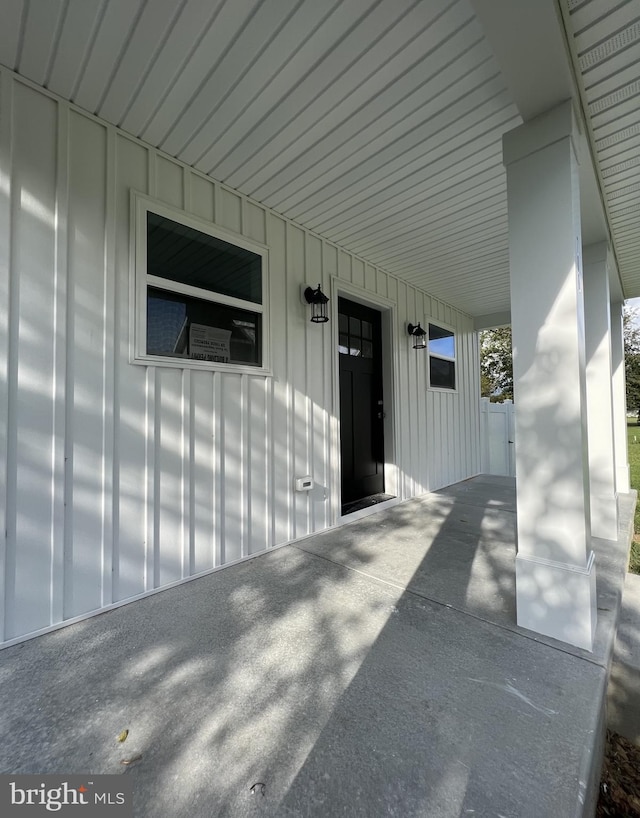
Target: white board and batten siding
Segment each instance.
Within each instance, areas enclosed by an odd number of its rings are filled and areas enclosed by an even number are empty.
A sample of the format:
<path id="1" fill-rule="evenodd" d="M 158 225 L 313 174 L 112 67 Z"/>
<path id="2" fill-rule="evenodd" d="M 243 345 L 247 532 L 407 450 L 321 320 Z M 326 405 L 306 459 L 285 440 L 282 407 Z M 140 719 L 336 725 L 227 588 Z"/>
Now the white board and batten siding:
<path id="1" fill-rule="evenodd" d="M 330 330 L 312 324 L 300 298 L 300 285 L 320 283 L 330 293 L 334 281 L 394 309 L 395 468 L 399 498 L 405 499 L 471 476 L 480 470 L 477 345 L 470 318 L 285 219 L 2 69 L 0 75 L 0 513 L 6 544 L 1 557 L 0 641 L 7 643 L 197 575 L 339 523 L 339 426 L 335 410 L 334 371 L 337 361 Z M 132 189 L 266 246 L 270 254 L 271 376 L 130 364 L 131 194 Z M 451 393 L 426 389 L 426 354 L 410 349 L 405 323 L 430 318 L 457 329 L 459 391 Z M 293 492 L 294 477 L 311 474 L 316 487 L 309 493 Z"/>

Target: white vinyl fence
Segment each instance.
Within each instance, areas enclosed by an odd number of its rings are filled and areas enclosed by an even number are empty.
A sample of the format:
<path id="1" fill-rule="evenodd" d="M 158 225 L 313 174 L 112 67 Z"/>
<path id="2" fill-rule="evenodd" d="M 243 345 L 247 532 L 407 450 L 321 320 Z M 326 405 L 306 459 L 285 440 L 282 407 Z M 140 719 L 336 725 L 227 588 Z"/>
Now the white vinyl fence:
<path id="1" fill-rule="evenodd" d="M 515 476 L 515 461 L 514 440 L 515 410 L 512 400 L 507 400 L 502 403 L 491 403 L 488 398 L 481 398 L 480 406 L 482 466 L 483 473 L 499 475 Z"/>

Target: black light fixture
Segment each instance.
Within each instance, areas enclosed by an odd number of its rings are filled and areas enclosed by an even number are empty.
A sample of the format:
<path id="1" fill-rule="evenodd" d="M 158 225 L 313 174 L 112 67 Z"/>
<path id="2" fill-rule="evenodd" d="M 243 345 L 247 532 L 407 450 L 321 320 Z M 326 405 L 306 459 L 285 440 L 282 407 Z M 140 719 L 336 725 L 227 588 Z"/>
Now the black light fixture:
<path id="1" fill-rule="evenodd" d="M 425 349 L 427 345 L 426 340 L 426 331 L 421 326 L 419 321 L 416 325 L 409 323 L 407 327 L 408 334 L 413 337 L 414 341 L 413 346 L 414 349 Z"/>
<path id="2" fill-rule="evenodd" d="M 318 323 L 324 323 L 329 321 L 327 310 L 327 306 L 329 299 L 321 290 L 319 283 L 316 290 L 309 286 L 304 291 L 304 297 L 307 303 L 312 306 L 312 313 L 311 322 Z"/>

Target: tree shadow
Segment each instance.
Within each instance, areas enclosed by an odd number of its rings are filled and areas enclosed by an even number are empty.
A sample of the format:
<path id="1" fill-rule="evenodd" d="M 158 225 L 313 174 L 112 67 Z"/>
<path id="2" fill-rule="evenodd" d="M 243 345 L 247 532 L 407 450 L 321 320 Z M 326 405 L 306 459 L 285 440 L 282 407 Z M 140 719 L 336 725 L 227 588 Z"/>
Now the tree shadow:
<path id="1" fill-rule="evenodd" d="M 499 807 L 503 815 L 522 814 L 522 803 L 540 807 L 540 787 L 560 806 L 567 805 L 567 770 L 576 769 L 585 738 L 584 706 L 603 669 L 573 657 L 517 635 L 514 623 L 514 510 L 508 478 L 477 478 L 290 546 L 3 651 L 0 702 L 3 711 L 0 770 L 13 773 L 121 773 L 132 777 L 136 815 L 194 816 L 293 815 L 465 815 Z M 131 732 L 122 745 L 116 737 L 125 728 Z M 560 765 L 550 775 L 549 758 Z"/>

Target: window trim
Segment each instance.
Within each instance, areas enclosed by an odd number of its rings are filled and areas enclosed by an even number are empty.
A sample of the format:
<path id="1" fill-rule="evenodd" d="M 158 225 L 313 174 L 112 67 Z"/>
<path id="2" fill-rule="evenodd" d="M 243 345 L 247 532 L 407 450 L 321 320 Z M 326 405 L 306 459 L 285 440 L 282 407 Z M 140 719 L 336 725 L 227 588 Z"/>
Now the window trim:
<path id="1" fill-rule="evenodd" d="M 456 329 L 452 326 L 440 321 L 427 319 L 427 377 L 428 389 L 434 391 L 449 394 L 457 393 L 459 380 L 458 365 L 458 334 Z M 441 360 L 452 362 L 454 365 L 454 372 L 455 386 L 452 388 L 440 386 L 433 386 L 431 383 L 431 368 L 430 363 L 432 357 Z M 433 326 L 451 333 L 454 339 L 454 346 L 455 354 L 451 356 L 433 352 L 431 350 L 431 341 L 429 338 L 429 327 Z"/>
<path id="2" fill-rule="evenodd" d="M 131 195 L 130 303 L 134 306 L 130 309 L 130 363 L 134 364 L 258 375 L 270 375 L 271 326 L 269 319 L 269 252 L 268 247 L 182 210 L 158 201 L 145 195 L 132 190 Z M 253 366 L 248 364 L 226 363 L 148 354 L 146 350 L 147 334 L 147 292 L 149 287 L 158 288 L 170 292 L 226 306 L 238 308 L 261 315 L 261 340 L 262 362 L 260 366 Z M 262 260 L 261 303 L 256 303 L 152 275 L 147 272 L 147 215 L 148 211 L 261 256 Z"/>

